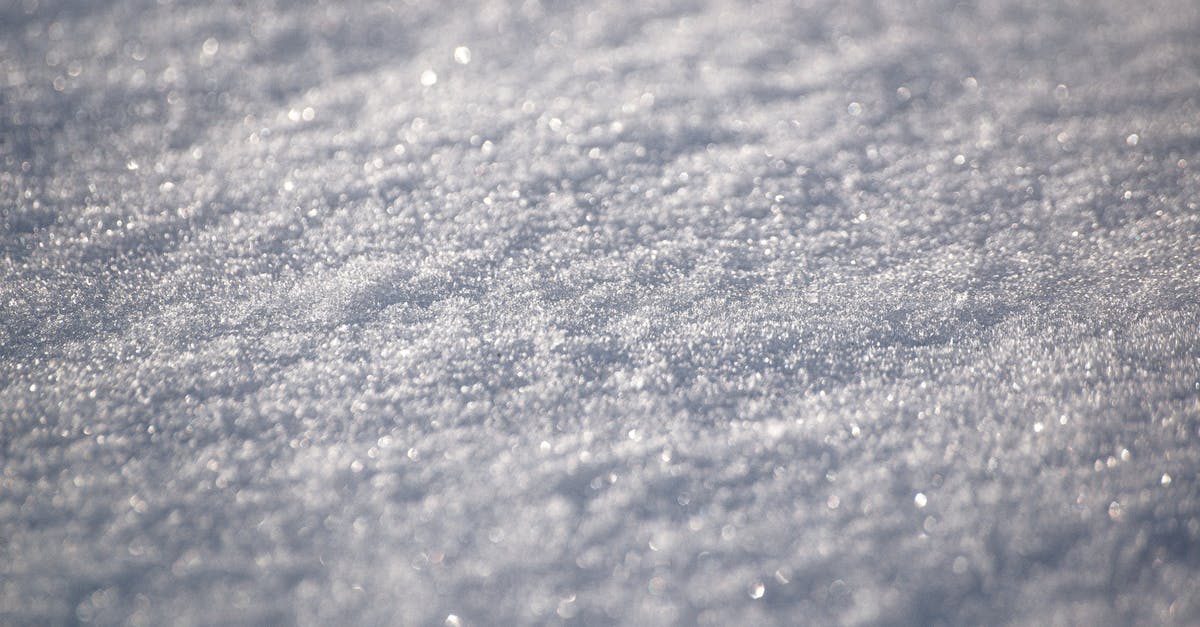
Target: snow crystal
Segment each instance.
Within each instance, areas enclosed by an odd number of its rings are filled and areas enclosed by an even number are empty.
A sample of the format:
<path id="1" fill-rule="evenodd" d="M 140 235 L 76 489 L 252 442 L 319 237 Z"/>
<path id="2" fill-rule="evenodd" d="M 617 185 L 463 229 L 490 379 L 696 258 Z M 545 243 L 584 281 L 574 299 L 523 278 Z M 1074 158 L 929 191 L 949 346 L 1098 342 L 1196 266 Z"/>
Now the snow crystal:
<path id="1" fill-rule="evenodd" d="M 1200 169 L 1200 4 L 1183 0 L 1056 2 L 736 1 L 315 3 L 31 0 L 0 5 L 0 624 L 207 624 L 1200 624 Z"/>

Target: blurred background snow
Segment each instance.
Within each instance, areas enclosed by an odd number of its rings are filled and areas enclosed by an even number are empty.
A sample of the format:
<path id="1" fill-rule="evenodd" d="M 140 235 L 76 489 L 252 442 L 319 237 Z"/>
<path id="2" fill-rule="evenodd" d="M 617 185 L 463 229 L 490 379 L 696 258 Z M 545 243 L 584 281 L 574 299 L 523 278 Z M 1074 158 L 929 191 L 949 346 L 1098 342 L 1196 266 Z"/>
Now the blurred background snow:
<path id="1" fill-rule="evenodd" d="M 238 2 L 13 0 L 0 13 L 0 624 L 999 624 L 1198 624 L 1200 611 L 1200 5 L 1185 0 L 1107 1 L 501 2 Z"/>

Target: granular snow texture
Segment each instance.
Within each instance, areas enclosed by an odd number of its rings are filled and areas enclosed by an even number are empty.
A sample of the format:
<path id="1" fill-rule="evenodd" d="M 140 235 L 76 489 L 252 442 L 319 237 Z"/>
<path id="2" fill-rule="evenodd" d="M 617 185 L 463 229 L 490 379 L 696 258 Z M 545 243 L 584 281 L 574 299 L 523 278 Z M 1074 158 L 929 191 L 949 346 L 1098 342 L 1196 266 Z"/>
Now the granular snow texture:
<path id="1" fill-rule="evenodd" d="M 1044 2 L 905 0 L 545 2 L 240 2 L 11 0 L 0 12 L 0 624 L 612 624 L 1200 624 L 1200 5 L 1190 0 Z"/>

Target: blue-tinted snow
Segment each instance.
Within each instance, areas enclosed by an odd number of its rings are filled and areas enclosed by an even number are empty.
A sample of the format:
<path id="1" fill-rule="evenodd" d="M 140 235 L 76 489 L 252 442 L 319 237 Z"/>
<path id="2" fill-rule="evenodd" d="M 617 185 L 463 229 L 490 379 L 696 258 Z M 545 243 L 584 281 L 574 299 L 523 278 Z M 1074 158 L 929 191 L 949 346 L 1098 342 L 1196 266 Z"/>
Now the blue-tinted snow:
<path id="1" fill-rule="evenodd" d="M 1187 0 L 963 3 L 933 1 L 349 2 L 345 3 L 15 0 L 0 9 L 0 624 L 264 624 L 1065 624 L 1200 624 L 1200 6 Z"/>

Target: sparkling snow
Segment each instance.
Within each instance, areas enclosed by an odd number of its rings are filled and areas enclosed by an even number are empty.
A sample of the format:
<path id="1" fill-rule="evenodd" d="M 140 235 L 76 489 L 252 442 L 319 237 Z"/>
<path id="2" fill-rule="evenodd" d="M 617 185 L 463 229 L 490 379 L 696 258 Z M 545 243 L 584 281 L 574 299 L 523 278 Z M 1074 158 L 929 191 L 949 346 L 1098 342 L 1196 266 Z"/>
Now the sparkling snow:
<path id="1" fill-rule="evenodd" d="M 1053 2 L 898 0 L 558 2 L 240 2 L 16 0 L 0 8 L 0 624 L 521 624 L 1200 624 L 1200 4 L 1186 0 Z"/>

